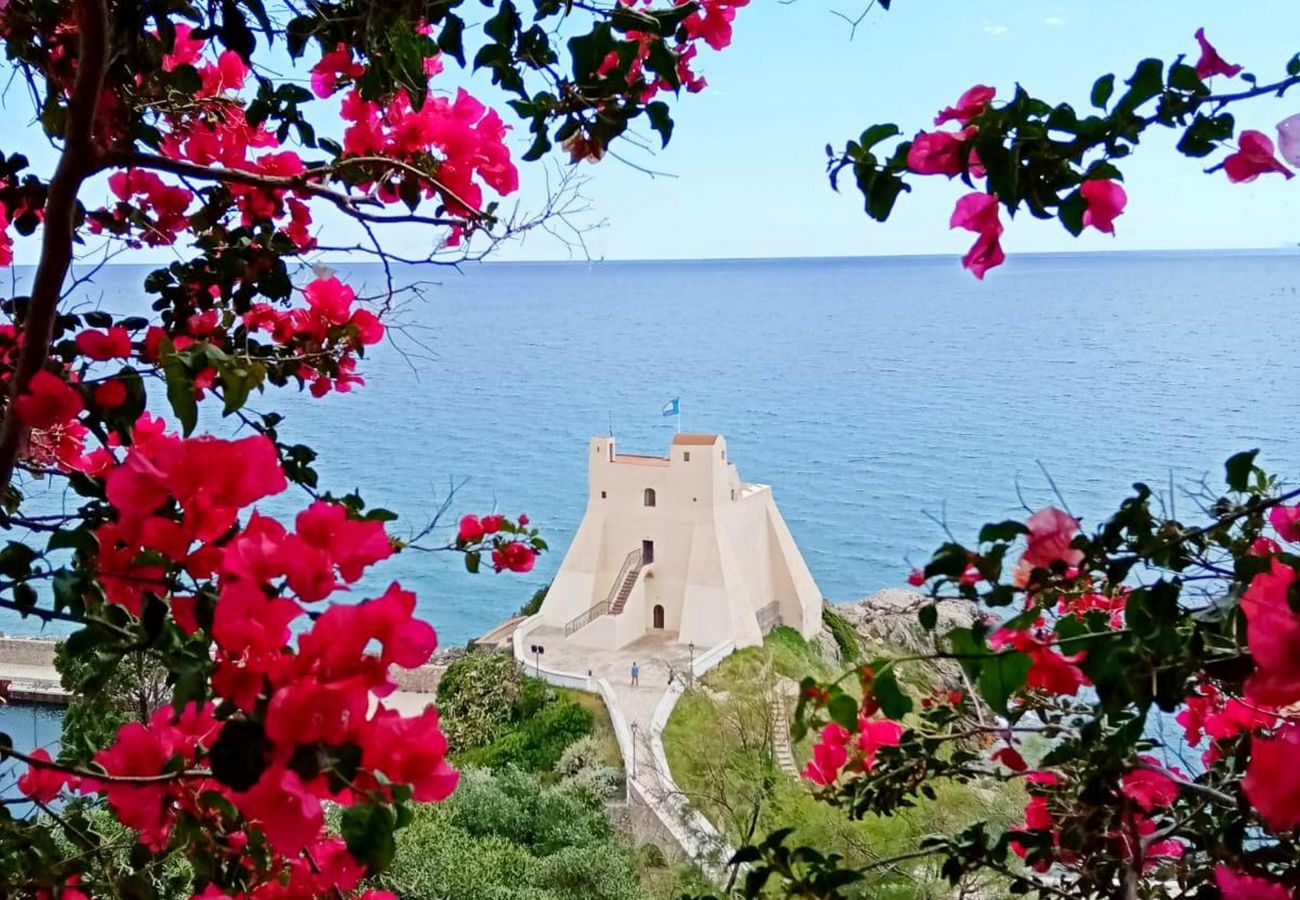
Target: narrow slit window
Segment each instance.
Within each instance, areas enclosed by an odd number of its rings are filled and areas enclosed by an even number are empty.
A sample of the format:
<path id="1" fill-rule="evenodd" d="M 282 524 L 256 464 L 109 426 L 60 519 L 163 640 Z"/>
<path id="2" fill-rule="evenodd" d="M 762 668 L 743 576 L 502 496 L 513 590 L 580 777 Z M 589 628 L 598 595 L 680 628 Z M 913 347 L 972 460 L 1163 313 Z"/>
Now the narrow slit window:
<path id="1" fill-rule="evenodd" d="M 656 491 L 652 488 L 646 488 L 644 492 L 644 506 L 649 507 L 656 507 Z"/>

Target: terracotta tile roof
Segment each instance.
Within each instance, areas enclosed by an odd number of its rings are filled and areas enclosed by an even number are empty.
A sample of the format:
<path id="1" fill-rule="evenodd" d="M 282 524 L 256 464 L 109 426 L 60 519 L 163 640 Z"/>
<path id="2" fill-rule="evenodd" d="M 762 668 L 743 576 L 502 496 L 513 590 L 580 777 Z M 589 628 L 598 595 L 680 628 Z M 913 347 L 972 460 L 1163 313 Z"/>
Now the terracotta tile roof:
<path id="1" fill-rule="evenodd" d="M 673 442 L 674 445 L 712 445 L 718 442 L 721 436 L 714 434 L 702 434 L 680 433 L 675 435 Z"/>

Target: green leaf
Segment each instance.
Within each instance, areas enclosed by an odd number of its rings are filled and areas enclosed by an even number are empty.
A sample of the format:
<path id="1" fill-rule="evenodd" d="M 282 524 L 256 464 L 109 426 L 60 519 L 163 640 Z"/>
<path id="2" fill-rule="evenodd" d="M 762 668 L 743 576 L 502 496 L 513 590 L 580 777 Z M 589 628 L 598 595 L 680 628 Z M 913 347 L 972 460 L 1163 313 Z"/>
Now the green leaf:
<path id="1" fill-rule="evenodd" d="M 660 135 L 662 147 L 666 147 L 670 140 L 673 129 L 673 122 L 670 116 L 668 104 L 661 101 L 656 101 L 648 103 L 644 111 L 649 119 L 651 126 Z"/>
<path id="2" fill-rule="evenodd" d="M 1006 715 L 1008 711 L 1008 700 L 1016 693 L 1024 688 L 1028 673 L 1031 667 L 1031 661 L 1028 656 L 1017 651 L 1011 651 L 996 655 L 984 662 L 977 684 L 981 696 L 991 709 L 1002 715 Z"/>
<path id="3" fill-rule="evenodd" d="M 1087 207 L 1087 203 L 1080 191 L 1076 190 L 1071 193 L 1061 202 L 1058 209 L 1058 218 L 1067 231 L 1076 237 L 1080 235 L 1083 229 L 1083 217 Z"/>
<path id="4" fill-rule="evenodd" d="M 1286 72 L 1288 76 L 1294 77 L 1300 75 L 1300 53 L 1296 53 L 1286 65 Z"/>
<path id="5" fill-rule="evenodd" d="M 850 694 L 841 693 L 831 699 L 827 706 L 827 711 L 833 720 L 850 731 L 855 731 L 857 727 L 857 720 L 859 709 L 859 704 Z"/>
<path id="6" fill-rule="evenodd" d="M 372 874 L 384 871 L 390 864 L 396 851 L 395 832 L 397 824 L 396 812 L 386 804 L 374 803 L 353 805 L 345 810 L 340 820 L 340 830 L 349 851 L 357 860 L 367 863 Z"/>
<path id="7" fill-rule="evenodd" d="M 902 690 L 898 682 L 893 668 L 889 668 L 874 677 L 872 681 L 872 690 L 883 714 L 888 718 L 894 720 L 899 720 L 912 711 L 913 707 L 912 700 Z"/>
<path id="8" fill-rule="evenodd" d="M 1117 105 L 1116 112 L 1124 111 L 1130 113 L 1152 98 L 1161 93 L 1164 87 L 1164 65 L 1160 59 L 1148 58 L 1140 62 L 1136 68 L 1134 74 L 1127 82 L 1129 89 Z"/>
<path id="9" fill-rule="evenodd" d="M 866 209 L 871 218 L 883 222 L 887 220 L 900 193 L 906 191 L 910 191 L 910 187 L 897 176 L 882 171 L 875 177 L 867 196 Z"/>
<path id="10" fill-rule="evenodd" d="M 1115 79 L 1115 74 L 1108 74 L 1099 78 L 1094 84 L 1091 94 L 1091 101 L 1094 106 L 1101 109 L 1105 109 L 1114 91 Z"/>
<path id="11" fill-rule="evenodd" d="M 1254 462 L 1259 450 L 1256 449 L 1235 454 L 1225 462 L 1226 478 L 1227 484 L 1232 491 L 1239 492 L 1244 492 L 1248 489 L 1250 476 L 1254 468 Z"/>
<path id="12" fill-rule="evenodd" d="M 175 352 L 170 340 L 164 336 L 160 349 L 167 389 L 167 396 L 174 413 L 182 426 L 184 436 L 190 436 L 197 424 L 198 409 L 192 379 L 179 355 Z"/>
<path id="13" fill-rule="evenodd" d="M 467 571 L 472 574 L 478 573 L 481 559 L 479 552 L 470 552 L 465 555 L 465 566 Z"/>
<path id="14" fill-rule="evenodd" d="M 1194 68 L 1183 63 L 1172 65 L 1169 76 L 1169 86 L 1179 90 L 1196 95 L 1203 95 L 1209 93 L 1209 90 L 1197 74 Z"/>
<path id="15" fill-rule="evenodd" d="M 926 631 L 933 631 L 937 624 L 938 613 L 936 604 L 932 603 L 921 607 L 918 611 L 918 621 Z"/>
<path id="16" fill-rule="evenodd" d="M 1013 541 L 1017 536 L 1028 533 L 1028 528 L 1021 522 L 1014 520 L 1006 520 L 996 523 L 987 523 L 980 529 L 979 538 L 979 543 L 1008 542 Z"/>
<path id="17" fill-rule="evenodd" d="M 897 125 L 890 123 L 873 125 L 864 131 L 858 141 L 863 152 L 868 151 L 882 141 L 901 134 L 901 131 Z"/>

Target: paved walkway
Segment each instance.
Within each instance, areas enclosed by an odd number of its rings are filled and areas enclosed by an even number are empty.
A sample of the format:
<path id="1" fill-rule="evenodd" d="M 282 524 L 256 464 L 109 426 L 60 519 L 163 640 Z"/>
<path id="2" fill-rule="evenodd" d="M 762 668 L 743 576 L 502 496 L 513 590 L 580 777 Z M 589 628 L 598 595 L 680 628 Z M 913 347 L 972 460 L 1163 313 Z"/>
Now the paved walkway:
<path id="1" fill-rule="evenodd" d="M 525 643 L 543 645 L 542 669 L 589 676 L 595 680 L 603 679 L 609 684 L 618 713 L 633 731 L 633 759 L 625 759 L 629 783 L 629 800 L 634 792 L 655 812 L 686 855 L 698 863 L 711 878 L 720 883 L 726 876 L 723 865 L 733 852 L 709 822 L 693 810 L 671 777 L 665 755 L 655 752 L 654 732 L 667 722 L 654 720 L 669 692 L 679 695 L 692 663 L 692 650 L 675 642 L 675 633 L 650 634 L 619 650 L 588 648 L 566 640 L 562 629 L 541 627 L 528 632 Z M 633 660 L 639 665 L 638 685 L 631 685 L 630 670 Z M 698 660 L 703 652 L 697 647 L 693 656 Z"/>
<path id="2" fill-rule="evenodd" d="M 689 649 L 674 643 L 675 634 L 648 635 L 620 650 L 606 650 L 586 647 L 567 641 L 561 628 L 540 627 L 530 632 L 526 641 L 542 645 L 545 649 L 542 659 L 543 667 L 578 674 L 590 673 L 596 679 L 605 678 L 613 689 L 621 710 L 629 726 L 636 726 L 638 771 L 642 763 L 651 759 L 648 736 L 655 709 L 667 690 L 670 673 L 674 679 L 684 678 L 690 663 Z M 637 662 L 640 670 L 638 686 L 631 686 L 630 669 L 633 659 Z"/>

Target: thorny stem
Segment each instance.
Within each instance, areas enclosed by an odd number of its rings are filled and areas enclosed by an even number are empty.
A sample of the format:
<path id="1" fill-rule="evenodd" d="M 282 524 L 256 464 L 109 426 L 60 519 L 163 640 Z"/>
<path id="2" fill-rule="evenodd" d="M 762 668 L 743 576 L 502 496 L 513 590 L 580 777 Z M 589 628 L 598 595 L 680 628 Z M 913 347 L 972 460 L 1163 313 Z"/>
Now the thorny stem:
<path id="1" fill-rule="evenodd" d="M 30 307 L 21 325 L 19 357 L 10 386 L 9 400 L 0 428 L 0 494 L 9 487 L 25 429 L 15 412 L 15 401 L 46 362 L 58 304 L 73 257 L 74 226 L 77 209 L 77 196 L 83 182 L 99 168 L 101 162 L 94 141 L 94 129 L 109 53 L 109 17 L 106 0 L 76 0 L 75 15 L 81 40 L 75 79 L 69 99 L 63 152 L 49 185 L 43 218 L 42 250 L 34 279 Z"/>

